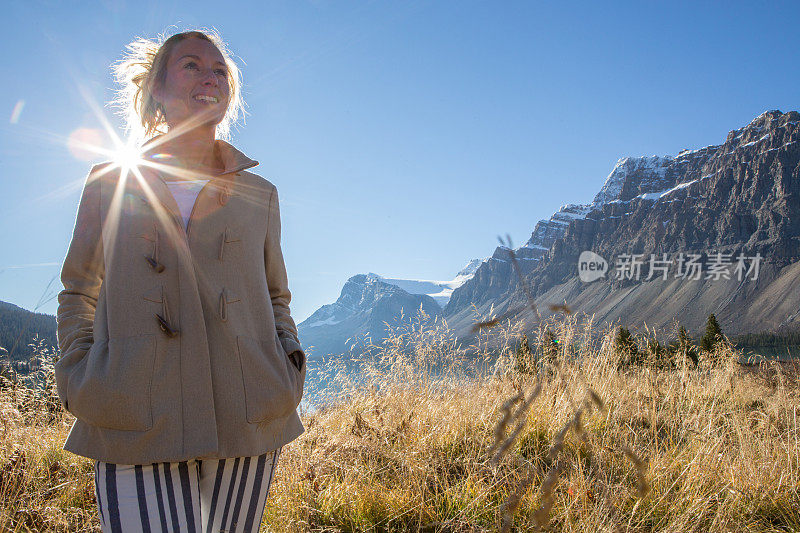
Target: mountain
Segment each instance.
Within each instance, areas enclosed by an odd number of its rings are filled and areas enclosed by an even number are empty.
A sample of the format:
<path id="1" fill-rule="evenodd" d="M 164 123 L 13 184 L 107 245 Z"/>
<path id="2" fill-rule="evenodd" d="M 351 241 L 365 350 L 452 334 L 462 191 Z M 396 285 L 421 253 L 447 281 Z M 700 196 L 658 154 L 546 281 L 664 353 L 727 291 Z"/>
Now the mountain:
<path id="1" fill-rule="evenodd" d="M 727 334 L 790 330 L 800 325 L 800 150 L 800 113 L 765 112 L 745 127 L 730 131 L 724 143 L 692 151 L 684 150 L 675 156 L 620 159 L 591 205 L 565 206 L 549 220 L 538 223 L 528 244 L 515 251 L 519 257 L 533 256 L 534 261 L 519 261 L 540 308 L 549 303 L 567 303 L 573 311 L 594 315 L 596 323 L 622 322 L 634 326 L 647 325 L 668 331 L 676 318 L 690 330 L 699 331 L 709 313 L 714 313 Z M 509 249 L 497 248 L 491 261 L 482 264 L 472 279 L 454 292 L 443 313 L 455 330 L 465 332 L 473 319 L 473 302 L 481 311 L 501 313 L 526 303 L 508 264 Z M 706 269 L 719 257 L 730 259 L 729 272 L 734 270 L 737 257 L 762 257 L 757 278 L 706 279 L 706 270 L 698 281 L 674 277 L 680 254 L 697 254 Z M 579 280 L 577 265 L 582 251 L 592 251 L 611 263 L 625 254 L 642 254 L 641 280 L 627 279 L 616 271 L 590 284 Z M 651 254 L 673 260 L 667 279 L 656 276 L 646 282 Z M 755 260 L 746 261 L 748 269 Z"/>
<path id="2" fill-rule="evenodd" d="M 602 210 L 604 205 L 622 204 L 638 197 L 668 189 L 680 180 L 680 170 L 675 167 L 675 159 L 670 157 L 651 156 L 638 158 L 628 157 L 619 159 L 591 204 L 568 204 L 563 206 L 547 220 L 539 220 L 527 243 L 514 251 L 523 272 L 530 273 L 548 253 L 557 240 L 562 239 L 573 221 L 584 220 L 593 211 Z M 481 266 L 475 277 L 455 294 L 445 311 L 445 315 L 456 318 L 455 323 L 464 321 L 459 319 L 470 314 L 465 311 L 474 304 L 483 310 L 501 301 L 517 288 L 517 279 L 511 269 L 509 249 L 502 246 L 496 249 L 490 261 Z M 681 166 L 696 166 L 696 161 L 689 165 L 690 160 L 700 157 L 686 152 Z M 697 150 L 693 154 L 700 154 L 704 150 Z"/>
<path id="3" fill-rule="evenodd" d="M 444 281 L 386 278 L 373 273 L 356 275 L 347 280 L 336 302 L 323 306 L 298 325 L 299 336 L 304 346 L 312 354 L 335 354 L 347 352 L 352 344 L 361 340 L 368 334 L 377 341 L 385 335 L 387 328 L 384 321 L 395 327 L 407 323 L 420 308 L 432 319 L 441 315 L 441 310 L 447 303 L 453 291 L 470 279 L 483 260 L 474 259 L 458 272 L 453 280 Z"/>
<path id="4" fill-rule="evenodd" d="M 510 260 L 509 249 L 504 246 L 497 247 L 492 255 L 477 266 L 473 275 L 454 291 L 443 311 L 445 316 L 469 317 L 470 320 L 474 319 L 473 304 L 482 307 L 484 303 L 490 306 L 516 287 L 516 280 Z M 514 251 L 523 271 L 530 271 L 546 254 L 557 239 L 562 237 L 571 220 L 586 216 L 589 206 L 584 205 L 568 204 L 563 206 L 548 220 L 542 220 L 537 223 L 531 237 L 526 244 Z"/>
<path id="5" fill-rule="evenodd" d="M 31 312 L 8 302 L 0 301 L 0 345 L 6 352 L 0 351 L 0 355 L 4 356 L 8 353 L 11 359 L 21 361 L 28 360 L 34 351 L 30 345 L 36 336 L 44 340 L 45 346 L 56 347 L 56 327 L 55 316 Z"/>
<path id="6" fill-rule="evenodd" d="M 432 297 L 424 294 L 412 294 L 374 274 L 370 273 L 353 276 L 347 280 L 337 301 L 322 307 L 298 325 L 299 336 L 309 356 L 345 353 L 353 343 L 364 343 L 366 335 L 377 340 L 384 337 L 388 329 L 385 323 L 397 326 L 407 321 L 417 310 L 422 309 L 432 318 L 441 315 L 441 308 Z"/>
<path id="7" fill-rule="evenodd" d="M 575 312 L 594 317 L 595 324 L 624 323 L 633 327 L 647 325 L 669 333 L 677 320 L 694 333 L 701 330 L 709 313 L 714 313 L 727 335 L 769 331 L 778 333 L 797 330 L 800 322 L 800 113 L 767 111 L 743 127 L 730 132 L 722 144 L 682 151 L 675 156 L 626 157 L 619 159 L 590 204 L 565 204 L 547 220 L 537 222 L 528 241 L 513 252 L 543 316 L 549 314 L 548 304 L 566 304 Z M 448 293 L 436 294 L 437 285 L 374 277 L 413 296 L 414 292 L 440 296 L 441 314 L 461 338 L 468 337 L 477 312 L 498 315 L 527 305 L 512 265 L 509 247 L 499 246 L 487 259 L 471 261 L 470 273 Z M 606 262 L 607 273 L 593 282 L 581 281 L 577 263 L 583 252 L 591 252 Z M 700 265 L 700 280 L 679 275 L 688 258 Z M 317 312 L 333 313 L 338 302 L 322 308 Z M 369 303 L 364 299 L 358 313 L 369 314 Z M 521 315 L 532 326 L 535 320 L 530 313 Z M 347 336 L 346 327 L 342 324 L 336 335 Z"/>

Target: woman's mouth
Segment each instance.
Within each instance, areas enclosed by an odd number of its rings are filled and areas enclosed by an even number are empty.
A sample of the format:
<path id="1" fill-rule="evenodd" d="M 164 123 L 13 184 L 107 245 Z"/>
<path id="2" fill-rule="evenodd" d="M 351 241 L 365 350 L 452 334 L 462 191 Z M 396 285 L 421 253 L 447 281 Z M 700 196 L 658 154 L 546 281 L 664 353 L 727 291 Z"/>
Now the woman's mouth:
<path id="1" fill-rule="evenodd" d="M 213 96 L 201 95 L 196 95 L 194 98 L 195 100 L 207 103 L 211 103 L 214 104 L 218 103 L 218 99 L 217 98 Z"/>

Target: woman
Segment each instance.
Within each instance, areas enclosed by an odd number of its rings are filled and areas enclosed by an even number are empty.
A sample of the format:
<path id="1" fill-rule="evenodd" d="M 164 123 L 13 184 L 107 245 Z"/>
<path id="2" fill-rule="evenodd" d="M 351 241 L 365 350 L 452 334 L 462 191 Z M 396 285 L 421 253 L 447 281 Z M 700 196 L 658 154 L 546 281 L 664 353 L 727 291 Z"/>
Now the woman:
<path id="1" fill-rule="evenodd" d="M 71 243 L 63 267 L 57 319 L 61 357 L 56 364 L 57 389 L 64 407 L 76 417 L 64 449 L 94 459 L 97 500 L 103 531 L 257 531 L 280 448 L 304 431 L 295 409 L 301 399 L 306 370 L 305 358 L 289 308 L 290 294 L 280 243 L 280 219 L 277 191 L 270 182 L 246 170 L 258 164 L 221 139 L 241 108 L 239 72 L 216 33 L 192 31 L 174 35 L 160 44 L 141 40 L 130 45 L 128 56 L 116 68 L 131 125 L 140 126 L 147 141 L 136 164 L 102 164 L 92 168 L 82 194 Z"/>

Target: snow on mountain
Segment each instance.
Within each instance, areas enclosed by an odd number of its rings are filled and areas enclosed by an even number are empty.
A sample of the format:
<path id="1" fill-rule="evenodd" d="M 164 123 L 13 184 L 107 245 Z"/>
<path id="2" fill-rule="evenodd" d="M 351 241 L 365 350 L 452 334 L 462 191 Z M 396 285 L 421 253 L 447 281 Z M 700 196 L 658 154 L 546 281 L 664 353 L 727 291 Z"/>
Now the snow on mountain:
<path id="1" fill-rule="evenodd" d="M 666 190 L 649 193 L 642 193 L 635 198 L 644 200 L 657 201 L 673 193 L 700 181 L 710 178 L 718 172 L 713 173 L 700 178 L 685 182 L 679 184 Z"/>
<path id="2" fill-rule="evenodd" d="M 623 157 L 618 160 L 591 204 L 565 204 L 547 220 L 539 220 L 528 242 L 515 251 L 519 260 L 537 261 L 549 250 L 555 240 L 563 236 L 570 223 L 575 220 L 584 219 L 591 211 L 601 208 L 605 204 L 627 201 L 635 197 L 652 200 L 669 193 L 672 187 L 670 167 L 674 166 L 676 158 L 668 156 Z"/>
<path id="3" fill-rule="evenodd" d="M 675 183 L 685 178 L 686 166 L 692 159 L 718 147 L 711 146 L 695 150 L 684 150 L 675 157 L 663 156 L 626 157 L 619 159 L 591 204 L 565 204 L 547 220 L 540 220 L 536 225 L 528 241 L 514 251 L 516 258 L 531 268 L 548 252 L 555 241 L 564 235 L 571 222 L 586 218 L 590 212 L 600 209 L 606 204 L 626 203 L 635 200 L 659 201 L 677 191 L 695 183 L 698 179 Z M 364 305 L 365 286 L 376 287 L 386 283 L 411 295 L 430 296 L 442 309 L 448 304 L 454 291 L 471 281 L 480 267 L 491 268 L 489 263 L 507 263 L 509 251 L 499 247 L 492 256 L 482 259 L 473 259 L 451 280 L 432 280 L 401 278 L 389 278 L 373 273 L 355 276 L 346 283 L 339 298 L 335 303 L 322 306 L 303 324 L 307 328 L 333 326 L 358 314 Z M 373 297 L 373 288 L 366 291 Z M 700 180 L 711 176 L 703 176 Z"/>
<path id="4" fill-rule="evenodd" d="M 474 259 L 469 261 L 467 265 L 458 272 L 455 279 L 457 280 L 461 278 L 465 280 L 474 275 L 476 271 L 480 265 L 485 259 Z"/>
<path id="5" fill-rule="evenodd" d="M 674 158 L 670 156 L 654 156 L 620 158 L 606 180 L 603 186 L 594 199 L 593 204 L 598 205 L 623 200 L 627 185 L 631 182 L 632 175 L 636 174 L 636 182 L 647 187 L 647 182 L 654 182 L 663 181 L 669 166 L 674 162 Z"/>
<path id="6" fill-rule="evenodd" d="M 453 291 L 472 277 L 477 269 L 484 260 L 480 259 L 473 259 L 459 272 L 454 279 L 447 281 L 407 279 L 379 277 L 382 281 L 396 286 L 411 294 L 427 295 L 431 297 L 443 308 L 448 302 Z"/>
<path id="7" fill-rule="evenodd" d="M 555 240 L 562 236 L 571 221 L 584 218 L 592 209 L 592 205 L 582 204 L 565 204 L 547 220 L 540 220 L 536 225 L 528 241 L 523 245 L 515 250 L 516 258 L 523 261 L 538 261 L 550 248 Z"/>
<path id="8" fill-rule="evenodd" d="M 307 319 L 298 324 L 298 332 L 304 347 L 311 350 L 315 355 L 336 354 L 346 353 L 355 344 L 369 343 L 369 339 L 380 341 L 390 329 L 406 323 L 421 310 L 430 320 L 441 315 L 441 308 L 433 298 L 425 294 L 413 294 L 373 273 L 354 275 L 346 281 L 336 302 L 323 306 Z"/>

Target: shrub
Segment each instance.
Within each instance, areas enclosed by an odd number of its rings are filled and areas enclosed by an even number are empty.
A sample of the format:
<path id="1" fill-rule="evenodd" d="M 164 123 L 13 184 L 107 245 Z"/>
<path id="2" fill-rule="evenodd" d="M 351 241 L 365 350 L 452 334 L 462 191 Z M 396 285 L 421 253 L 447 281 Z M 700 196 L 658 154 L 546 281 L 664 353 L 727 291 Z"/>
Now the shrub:
<path id="1" fill-rule="evenodd" d="M 522 374 L 536 374 L 536 362 L 532 351 L 530 347 L 527 335 L 523 334 L 518 346 L 514 352 L 515 360 L 515 370 Z"/>
<path id="2" fill-rule="evenodd" d="M 661 344 L 654 335 L 653 337 L 648 338 L 646 347 L 648 359 L 651 363 L 661 368 L 670 368 L 674 366 L 674 354 L 669 350 L 667 346 Z"/>
<path id="3" fill-rule="evenodd" d="M 537 358 L 539 365 L 547 365 L 551 366 L 557 362 L 560 342 L 556 334 L 550 329 L 546 329 L 540 338 L 538 350 L 538 358 Z"/>

